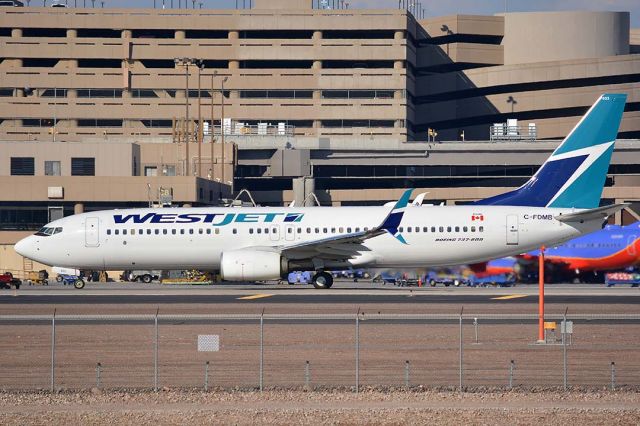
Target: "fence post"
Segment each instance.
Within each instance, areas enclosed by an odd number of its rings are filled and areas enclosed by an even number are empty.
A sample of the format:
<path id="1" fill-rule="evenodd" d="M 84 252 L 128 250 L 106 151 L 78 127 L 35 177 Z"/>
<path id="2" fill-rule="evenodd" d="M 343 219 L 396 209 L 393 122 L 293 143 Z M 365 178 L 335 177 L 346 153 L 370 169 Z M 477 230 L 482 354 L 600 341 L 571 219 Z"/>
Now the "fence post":
<path id="1" fill-rule="evenodd" d="M 308 389 L 310 386 L 310 364 L 308 360 L 307 360 L 305 364 L 305 387 Z"/>
<path id="2" fill-rule="evenodd" d="M 463 388 L 463 321 L 463 311 L 464 307 L 462 307 L 460 312 L 459 319 L 459 391 L 462 392 Z"/>
<path id="3" fill-rule="evenodd" d="M 356 316 L 356 325 L 355 348 L 356 352 L 355 373 L 355 391 L 357 395 L 359 392 L 359 360 L 360 356 L 359 351 L 360 353 L 359 338 L 359 315 L 360 309 L 359 307 Z"/>
<path id="4" fill-rule="evenodd" d="M 158 348 L 159 344 L 158 323 L 158 315 L 159 309 L 158 307 L 156 313 L 154 317 L 154 371 L 154 391 L 158 391 Z"/>
<path id="5" fill-rule="evenodd" d="M 563 325 L 561 328 L 562 335 L 563 357 L 563 385 L 565 392 L 568 388 L 567 367 L 567 355 L 566 336 L 567 322 L 566 324 L 567 316 L 568 306 L 563 315 Z"/>
<path id="6" fill-rule="evenodd" d="M 205 367 L 204 388 L 205 392 L 209 391 L 208 390 L 209 384 L 209 368 L 210 362 L 206 360 Z"/>
<path id="7" fill-rule="evenodd" d="M 411 361 L 407 360 L 405 362 L 405 387 L 408 389 L 410 386 L 410 362 Z"/>
<path id="8" fill-rule="evenodd" d="M 52 317 L 51 346 L 51 378 L 50 391 L 53 393 L 55 390 L 55 362 L 56 340 L 56 326 L 55 322 L 56 310 L 54 307 L 54 312 Z"/>
<path id="9" fill-rule="evenodd" d="M 99 361 L 96 366 L 96 388 L 98 388 L 99 390 L 101 383 L 101 364 Z"/>
<path id="10" fill-rule="evenodd" d="M 259 377 L 259 389 L 261 393 L 263 390 L 263 385 L 264 353 L 264 307 L 260 317 L 260 354 Z"/>
<path id="11" fill-rule="evenodd" d="M 475 331 L 475 344 L 477 344 L 479 343 L 478 338 L 478 319 L 479 318 L 475 317 L 473 322 Z"/>
<path id="12" fill-rule="evenodd" d="M 614 391 L 615 391 L 615 387 L 616 383 L 615 384 L 616 375 L 615 362 L 612 361 L 611 364 L 611 390 Z"/>
<path id="13" fill-rule="evenodd" d="M 509 378 L 509 388 L 512 389 L 513 387 L 513 378 L 515 366 L 514 360 L 512 360 L 510 361 Z"/>

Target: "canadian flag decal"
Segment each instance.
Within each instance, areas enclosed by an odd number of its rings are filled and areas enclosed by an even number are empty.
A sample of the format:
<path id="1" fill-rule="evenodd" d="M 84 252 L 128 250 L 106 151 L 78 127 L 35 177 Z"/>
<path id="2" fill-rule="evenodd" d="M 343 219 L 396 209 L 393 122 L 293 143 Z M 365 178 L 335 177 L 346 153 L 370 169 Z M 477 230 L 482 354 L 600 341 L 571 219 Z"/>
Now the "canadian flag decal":
<path id="1" fill-rule="evenodd" d="M 473 213 L 471 216 L 471 220 L 474 221 L 484 221 L 484 217 L 483 214 L 477 213 Z"/>

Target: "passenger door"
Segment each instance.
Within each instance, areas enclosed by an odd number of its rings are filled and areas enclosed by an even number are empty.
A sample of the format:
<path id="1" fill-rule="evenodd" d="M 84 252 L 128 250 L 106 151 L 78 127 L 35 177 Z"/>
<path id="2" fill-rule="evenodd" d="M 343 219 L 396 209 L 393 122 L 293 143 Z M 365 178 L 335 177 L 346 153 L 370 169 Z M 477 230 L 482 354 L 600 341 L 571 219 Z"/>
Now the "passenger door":
<path id="1" fill-rule="evenodd" d="M 99 247 L 99 218 L 95 217 L 87 217 L 85 224 L 85 247 Z"/>
<path id="2" fill-rule="evenodd" d="M 519 245 L 518 215 L 516 215 L 507 215 L 506 220 L 506 245 Z"/>

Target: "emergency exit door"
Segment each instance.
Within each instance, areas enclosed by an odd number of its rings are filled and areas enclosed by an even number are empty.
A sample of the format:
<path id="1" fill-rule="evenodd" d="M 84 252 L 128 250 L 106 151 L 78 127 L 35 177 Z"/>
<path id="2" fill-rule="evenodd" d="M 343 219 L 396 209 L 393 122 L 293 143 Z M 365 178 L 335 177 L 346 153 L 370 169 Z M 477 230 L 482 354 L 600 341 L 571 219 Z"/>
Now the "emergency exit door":
<path id="1" fill-rule="evenodd" d="M 506 222 L 506 245 L 519 245 L 519 237 L 518 216 L 516 215 L 507 215 Z"/>
<path id="2" fill-rule="evenodd" d="M 85 247 L 99 247 L 99 218 L 95 217 L 87 217 L 85 224 Z"/>

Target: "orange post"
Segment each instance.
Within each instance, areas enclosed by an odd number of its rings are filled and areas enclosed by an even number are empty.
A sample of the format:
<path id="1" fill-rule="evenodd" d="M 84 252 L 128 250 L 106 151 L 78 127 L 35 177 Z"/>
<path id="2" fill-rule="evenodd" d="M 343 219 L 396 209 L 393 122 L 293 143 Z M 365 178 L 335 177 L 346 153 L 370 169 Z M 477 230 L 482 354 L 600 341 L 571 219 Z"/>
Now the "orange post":
<path id="1" fill-rule="evenodd" d="M 543 245 L 540 249 L 539 259 L 539 329 L 538 342 L 544 342 L 544 303 L 544 252 L 545 248 Z"/>

